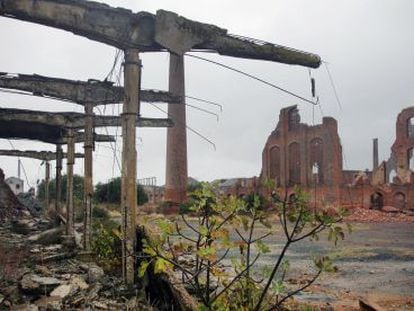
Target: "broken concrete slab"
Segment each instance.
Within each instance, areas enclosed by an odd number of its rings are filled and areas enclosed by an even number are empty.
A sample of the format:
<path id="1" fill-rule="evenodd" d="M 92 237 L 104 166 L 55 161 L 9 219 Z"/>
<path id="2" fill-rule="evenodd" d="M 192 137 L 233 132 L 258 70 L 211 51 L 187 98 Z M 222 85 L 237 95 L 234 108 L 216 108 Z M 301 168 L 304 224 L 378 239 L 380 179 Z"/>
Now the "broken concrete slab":
<path id="1" fill-rule="evenodd" d="M 61 281 L 53 277 L 44 277 L 36 274 L 30 273 L 24 275 L 20 282 L 20 286 L 23 291 L 32 294 L 40 294 L 38 295 L 46 294 L 50 292 L 55 288 L 61 284 Z"/>
<path id="2" fill-rule="evenodd" d="M 62 284 L 55 288 L 50 294 L 51 297 L 57 297 L 64 298 L 70 294 L 73 290 L 74 289 L 72 285 L 70 284 Z"/>

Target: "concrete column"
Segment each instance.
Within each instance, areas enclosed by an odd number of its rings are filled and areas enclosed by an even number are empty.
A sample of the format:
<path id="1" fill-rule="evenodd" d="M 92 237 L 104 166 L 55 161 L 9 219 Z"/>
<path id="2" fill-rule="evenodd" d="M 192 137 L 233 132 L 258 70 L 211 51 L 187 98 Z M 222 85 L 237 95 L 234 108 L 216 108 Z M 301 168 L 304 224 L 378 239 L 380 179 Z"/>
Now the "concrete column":
<path id="1" fill-rule="evenodd" d="M 378 138 L 374 138 L 373 141 L 373 170 L 377 169 L 378 167 Z"/>
<path id="2" fill-rule="evenodd" d="M 50 165 L 49 161 L 46 160 L 45 163 L 45 208 L 48 209 L 49 207 L 50 202 L 49 191 L 50 173 Z"/>
<path id="3" fill-rule="evenodd" d="M 72 129 L 69 129 L 67 139 L 67 188 L 66 199 L 67 221 L 67 230 L 66 234 L 71 237 L 74 236 L 74 217 L 73 194 L 73 172 L 74 158 L 75 150 L 74 133 Z"/>
<path id="4" fill-rule="evenodd" d="M 93 105 L 90 103 L 85 103 L 85 131 L 84 154 L 84 221 L 83 244 L 85 251 L 90 251 L 91 247 L 92 227 L 92 206 L 93 184 L 93 158 L 92 160 L 93 152 Z"/>
<path id="5" fill-rule="evenodd" d="M 136 179 L 137 175 L 136 125 L 139 109 L 140 76 L 141 64 L 139 57 L 139 51 L 135 49 L 129 49 L 125 51 L 125 60 L 124 67 L 125 101 L 123 106 L 122 119 L 122 136 L 123 140 L 122 161 L 121 205 L 122 215 L 122 231 L 123 235 L 122 248 L 122 269 L 124 281 L 128 284 L 134 284 L 135 268 L 135 262 L 136 226 L 137 190 L 137 183 Z"/>
<path id="6" fill-rule="evenodd" d="M 62 145 L 57 143 L 56 148 L 57 157 L 56 162 L 56 199 L 55 203 L 56 211 L 57 214 L 61 214 L 61 205 L 62 185 L 62 177 L 61 173 L 62 169 L 62 162 L 63 156 Z"/>
<path id="7" fill-rule="evenodd" d="M 167 145 L 166 168 L 166 177 L 165 200 L 180 204 L 186 200 L 186 192 L 188 175 L 187 168 L 187 150 L 186 127 L 185 87 L 184 56 L 182 56 L 170 53 L 169 84 L 169 91 L 173 94 L 181 97 L 181 103 L 177 104 L 169 104 L 168 109 L 169 117 L 174 121 L 175 125 L 167 129 Z"/>

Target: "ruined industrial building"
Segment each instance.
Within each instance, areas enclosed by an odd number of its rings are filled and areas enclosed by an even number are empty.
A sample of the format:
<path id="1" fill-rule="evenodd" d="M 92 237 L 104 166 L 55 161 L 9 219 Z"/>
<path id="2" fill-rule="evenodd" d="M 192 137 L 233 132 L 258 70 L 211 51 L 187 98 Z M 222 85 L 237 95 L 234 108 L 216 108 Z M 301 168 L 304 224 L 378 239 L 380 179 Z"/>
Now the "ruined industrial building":
<path id="1" fill-rule="evenodd" d="M 294 187 L 298 186 L 310 194 L 310 200 L 319 206 L 346 207 L 351 208 L 362 207 L 368 209 L 381 209 L 385 206 L 387 211 L 395 208 L 401 211 L 413 208 L 414 204 L 414 185 L 413 180 L 414 158 L 414 107 L 405 108 L 398 116 L 396 122 L 396 137 L 391 149 L 390 158 L 379 163 L 378 155 L 378 138 L 373 139 L 373 169 L 364 171 L 352 170 L 344 170 L 341 143 L 338 133 L 338 123 L 333 117 L 324 117 L 321 124 L 312 126 L 300 122 L 300 115 L 297 105 L 281 109 L 278 122 L 275 129 L 269 136 L 263 149 L 262 156 L 262 168 L 260 177 L 233 179 L 223 182 L 221 189 L 225 193 L 243 196 L 253 191 L 264 191 L 260 186 L 259 180 L 271 179 L 282 193 L 286 189 L 290 195 L 294 195 Z"/>
<path id="2" fill-rule="evenodd" d="M 240 142 L 232 139 L 239 131 L 234 124 L 220 139 L 230 146 L 245 146 L 259 135 L 264 140 L 263 132 L 250 130 L 263 118 L 264 112 L 252 114 L 252 103 L 282 102 L 272 94 L 252 93 L 249 82 L 260 83 L 300 103 L 319 105 L 319 83 L 325 81 L 314 70 L 324 65 L 338 104 L 340 100 L 326 60 L 317 54 L 297 49 L 328 41 L 325 37 L 308 39 L 325 28 L 308 27 L 305 14 L 295 23 L 295 8 L 287 23 L 271 10 L 270 18 L 265 16 L 264 4 L 251 4 L 264 13 L 247 12 L 246 25 L 268 41 L 275 35 L 280 44 L 232 33 L 225 28 L 191 19 L 155 6 L 155 13 L 145 11 L 147 3 L 128 4 L 126 8 L 110 6 L 107 0 L 0 0 L 0 31 L 4 43 L 0 76 L 0 92 L 8 96 L 0 104 L 0 138 L 8 141 L 0 156 L 16 158 L 19 177 L 10 176 L 10 166 L 3 161 L 0 166 L 0 310 L 186 310 L 268 311 L 273 310 L 384 310 L 375 303 L 384 302 L 394 310 L 412 310 L 414 306 L 414 242 L 412 238 L 414 219 L 414 106 L 402 110 L 396 120 L 396 136 L 388 159 L 379 159 L 377 138 L 373 138 L 371 170 L 345 170 L 338 120 L 323 116 L 321 124 L 303 124 L 298 105 L 281 108 L 278 120 L 263 146 L 261 168 L 253 178 L 225 178 L 218 162 L 210 163 L 186 135 L 191 132 L 216 149 L 216 142 L 190 126 L 192 121 L 201 127 L 186 109 L 191 108 L 218 119 L 225 102 L 236 105 L 224 120 L 239 119 L 251 137 L 240 135 Z M 307 84 L 279 86 L 279 81 L 265 77 L 266 70 L 254 74 L 236 63 L 232 65 L 221 56 L 273 64 L 305 67 L 311 93 L 303 92 Z M 186 65 L 188 56 L 251 79 L 246 84 L 220 79 L 225 76 Z M 229 28 L 239 29 L 242 19 L 234 18 L 245 5 L 239 2 L 235 11 L 209 2 L 205 9 L 229 21 Z M 280 45 L 296 32 L 290 25 L 300 26 L 307 41 L 298 41 L 298 48 Z M 224 177 L 207 183 L 189 176 L 196 167 L 211 171 L 210 178 Z M 173 2 L 167 4 L 192 15 L 203 6 Z M 81 42 L 66 46 L 67 35 L 100 43 L 83 48 Z M 168 75 L 167 90 L 142 89 L 143 85 L 164 81 Z M 162 157 L 158 136 L 141 128 L 162 130 L 166 144 Z M 357 61 L 349 49 L 337 48 L 347 65 Z M 252 163 L 238 162 L 232 149 L 230 162 L 245 173 Z M 30 158 L 37 171 L 28 176 L 20 158 Z M 168 66 L 163 67 L 161 61 L 141 56 L 155 53 L 168 55 Z M 157 177 L 162 161 L 165 165 L 165 186 L 157 185 Z M 150 138 L 155 151 L 146 153 L 142 133 Z M 354 51 L 370 51 L 357 42 L 348 42 Z M 116 51 L 112 60 L 98 44 L 103 44 Z M 287 76 L 276 73 L 285 82 L 300 72 L 292 70 Z M 192 157 L 203 160 L 192 167 L 189 173 L 188 159 Z M 23 150 L 21 140 L 29 140 L 33 150 Z M 196 56 L 206 52 L 217 54 L 214 59 Z M 328 43 L 329 47 L 347 42 L 342 35 L 340 41 Z M 273 116 L 278 112 L 269 106 L 264 111 Z M 79 176 L 73 168 L 80 163 L 83 171 Z M 321 22 L 309 13 L 313 27 Z M 366 59 L 358 68 L 369 71 Z M 52 145 L 53 149 L 37 146 L 39 142 Z M 111 173 L 113 177 L 106 183 L 99 182 Z M 83 80 L 71 80 L 67 76 L 88 78 Z M 248 150 L 260 156 L 258 147 Z M 218 98 L 203 98 L 203 92 Z M 328 57 L 327 49 L 317 52 Z M 165 117 L 150 117 L 155 112 Z M 385 38 L 388 46 L 397 46 Z M 333 54 L 332 60 L 343 65 Z M 49 39 L 51 27 L 56 31 Z"/>

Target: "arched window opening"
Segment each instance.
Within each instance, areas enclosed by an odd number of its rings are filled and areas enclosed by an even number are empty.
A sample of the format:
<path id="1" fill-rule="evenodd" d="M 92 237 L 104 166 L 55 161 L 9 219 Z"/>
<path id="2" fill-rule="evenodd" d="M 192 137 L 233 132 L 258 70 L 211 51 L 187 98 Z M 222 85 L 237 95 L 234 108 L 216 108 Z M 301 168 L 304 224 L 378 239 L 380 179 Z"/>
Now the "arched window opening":
<path id="1" fill-rule="evenodd" d="M 381 210 L 384 205 L 383 195 L 381 193 L 377 192 L 376 192 L 371 195 L 371 208 L 377 210 Z"/>
<path id="2" fill-rule="evenodd" d="M 289 186 L 297 185 L 301 183 L 301 166 L 300 151 L 300 147 L 299 143 L 294 142 L 289 145 Z"/>
<path id="3" fill-rule="evenodd" d="M 413 171 L 414 171 L 414 150 L 413 148 L 409 148 L 411 149 L 408 149 L 407 154 L 407 159 L 408 163 L 407 164 L 409 169 Z"/>
<path id="4" fill-rule="evenodd" d="M 401 210 L 405 208 L 405 194 L 401 192 L 398 192 L 394 194 L 393 201 L 394 207 L 395 207 Z"/>
<path id="5" fill-rule="evenodd" d="M 310 143 L 310 159 L 312 174 L 312 182 L 318 184 L 323 184 L 324 180 L 323 171 L 323 143 L 322 139 L 318 138 L 314 138 Z"/>
<path id="6" fill-rule="evenodd" d="M 414 140 L 414 117 L 412 117 L 407 120 L 407 137 L 409 138 L 413 138 Z"/>
<path id="7" fill-rule="evenodd" d="M 288 118 L 288 129 L 290 130 L 294 130 L 299 128 L 300 122 L 300 117 L 298 109 L 293 109 L 289 111 Z"/>
<path id="8" fill-rule="evenodd" d="M 275 146 L 270 149 L 270 175 L 269 177 L 275 181 L 276 186 L 280 185 L 279 184 L 280 178 L 280 168 L 281 164 L 280 153 L 280 148 L 277 146 Z"/>
<path id="9" fill-rule="evenodd" d="M 395 169 L 392 169 L 389 174 L 388 183 L 396 183 L 396 180 L 397 174 Z"/>

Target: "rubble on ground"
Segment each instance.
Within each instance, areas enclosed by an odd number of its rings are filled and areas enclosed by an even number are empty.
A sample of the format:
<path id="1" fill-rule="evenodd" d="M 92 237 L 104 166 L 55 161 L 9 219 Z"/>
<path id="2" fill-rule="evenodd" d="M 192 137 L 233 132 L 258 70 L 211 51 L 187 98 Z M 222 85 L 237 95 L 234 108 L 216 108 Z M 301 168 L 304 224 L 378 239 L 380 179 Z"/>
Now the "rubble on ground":
<path id="1" fill-rule="evenodd" d="M 18 200 L 8 185 L 5 183 L 4 178 L 5 177 L 3 172 L 0 168 L 0 221 L 5 221 L 17 216 L 23 212 L 24 208 Z"/>
<path id="2" fill-rule="evenodd" d="M 35 216 L 39 216 L 42 210 L 42 205 L 35 197 L 33 193 L 29 191 L 30 192 L 27 192 L 21 193 L 17 195 L 17 198 L 22 205 L 29 211 L 31 215 Z"/>
<path id="3" fill-rule="evenodd" d="M 66 248 L 62 241 L 63 228 L 54 228 L 46 230 L 45 220 L 37 220 L 17 219 L 14 224 L 10 222 L 0 224 L 0 310 L 60 310 L 64 309 L 77 310 L 153 310 L 145 301 L 145 297 L 140 298 L 136 289 L 124 286 L 121 279 L 105 274 L 102 268 L 93 262 L 82 262 L 77 258 L 72 250 Z M 16 222 L 20 228 L 16 231 Z"/>
<path id="4" fill-rule="evenodd" d="M 350 210 L 351 214 L 350 216 L 346 217 L 346 221 L 351 222 L 353 221 L 358 222 L 387 222 L 410 223 L 414 223 L 414 214 L 411 210 L 401 211 L 391 206 L 386 206 L 381 210 L 377 210 L 362 208 L 355 208 Z"/>

